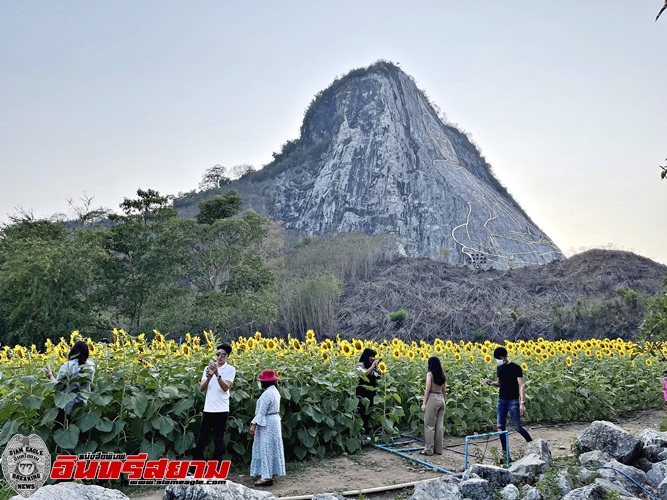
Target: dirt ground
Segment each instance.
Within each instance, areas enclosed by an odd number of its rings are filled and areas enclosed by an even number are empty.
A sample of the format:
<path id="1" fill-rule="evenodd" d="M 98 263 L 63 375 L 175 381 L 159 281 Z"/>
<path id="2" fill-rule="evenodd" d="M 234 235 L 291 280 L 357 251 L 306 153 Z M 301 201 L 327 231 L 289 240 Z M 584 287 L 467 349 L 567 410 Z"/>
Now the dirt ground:
<path id="1" fill-rule="evenodd" d="M 362 489 L 402 484 L 438 477 L 443 474 L 427 466 L 369 445 L 360 453 L 335 458 L 288 465 L 287 476 L 278 478 L 270 488 L 264 488 L 278 497 L 300 496 L 326 492 L 351 493 L 348 497 L 357 498 L 352 492 Z M 572 455 L 571 445 L 575 437 L 589 426 L 589 422 L 548 425 L 526 425 L 533 439 L 541 438 L 547 442 L 554 458 Z M 409 455 L 417 460 L 422 459 L 440 468 L 456 473 L 464 471 L 464 450 L 465 438 L 446 437 L 443 454 L 426 457 L 416 451 L 405 451 Z M 663 409 L 637 413 L 613 422 L 634 435 L 647 428 L 658 429 L 661 421 L 667 414 Z M 480 458 L 484 456 L 484 463 L 492 463 L 492 448 L 500 449 L 498 439 L 487 442 L 485 438 L 480 438 L 476 453 L 471 445 L 469 464 L 479 463 Z M 412 486 L 405 489 L 365 495 L 373 500 L 408 499 L 412 493 Z M 519 434 L 512 432 L 510 436 L 510 451 L 513 459 L 522 456 L 526 443 Z M 235 470 L 233 466 L 227 479 L 253 488 L 253 478 L 248 476 L 248 470 Z M 164 489 L 129 493 L 130 498 L 138 500 L 162 500 Z M 414 443 L 403 447 L 417 447 L 420 443 Z"/>

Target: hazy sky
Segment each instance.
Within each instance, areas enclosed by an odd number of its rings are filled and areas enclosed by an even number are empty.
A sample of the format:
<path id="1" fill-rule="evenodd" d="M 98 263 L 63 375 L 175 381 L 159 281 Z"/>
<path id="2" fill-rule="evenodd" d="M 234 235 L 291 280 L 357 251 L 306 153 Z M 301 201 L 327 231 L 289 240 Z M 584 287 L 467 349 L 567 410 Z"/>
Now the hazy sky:
<path id="1" fill-rule="evenodd" d="M 315 94 L 347 71 L 384 59 L 398 63 L 451 121 L 470 134 L 502 182 L 531 217 L 568 255 L 584 247 L 613 245 L 667 263 L 667 181 L 661 181 L 658 165 L 667 163 L 667 14 L 654 22 L 663 0 L 540 0 L 260 1 L 58 1 L 2 0 L 0 8 L 0 222 L 20 206 L 40 217 L 68 211 L 67 198 L 94 197 L 94 204 L 116 210 L 124 197 L 132 197 L 139 187 L 172 194 L 196 188 L 204 170 L 214 165 L 267 164 L 285 141 L 297 138 L 303 113 Z"/>

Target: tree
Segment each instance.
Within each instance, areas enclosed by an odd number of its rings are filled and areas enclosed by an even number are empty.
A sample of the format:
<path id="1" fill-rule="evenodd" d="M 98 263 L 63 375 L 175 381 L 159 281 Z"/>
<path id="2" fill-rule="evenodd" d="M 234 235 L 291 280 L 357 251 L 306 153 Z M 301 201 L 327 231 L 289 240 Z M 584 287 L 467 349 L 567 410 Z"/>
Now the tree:
<path id="1" fill-rule="evenodd" d="M 177 214 L 174 208 L 169 205 L 168 198 L 160 195 L 157 191 L 138 189 L 136 199 L 125 198 L 120 206 L 124 214 L 109 216 L 115 225 L 110 229 L 106 247 L 111 257 L 106 268 L 106 287 L 107 299 L 128 329 L 137 329 L 141 327 L 144 308 L 150 297 L 165 284 L 173 280 L 173 254 L 168 247 L 164 246 L 166 240 L 158 238 L 168 221 L 176 218 Z"/>
<path id="2" fill-rule="evenodd" d="M 85 226 L 88 226 L 98 224 L 109 217 L 113 213 L 108 209 L 101 207 L 93 208 L 93 197 L 90 197 L 84 194 L 80 199 L 81 205 L 77 205 L 71 197 L 67 201 L 71 211 L 75 215 L 77 220 Z"/>
<path id="3" fill-rule="evenodd" d="M 306 238 L 292 251 L 281 274 L 275 299 L 280 312 L 281 322 L 285 329 L 293 334 L 304 334 L 309 329 L 314 328 L 318 336 L 325 334 L 333 334 L 341 295 L 344 285 L 358 279 L 368 278 L 377 263 L 394 254 L 396 246 L 393 236 L 373 236 L 352 233 L 333 237 Z"/>
<path id="4" fill-rule="evenodd" d="M 238 192 L 234 190 L 229 190 L 224 196 L 216 195 L 209 199 L 199 203 L 199 212 L 195 217 L 196 221 L 201 224 L 211 224 L 217 220 L 232 217 L 238 214 L 242 208 L 243 202 Z"/>
<path id="5" fill-rule="evenodd" d="M 158 191 L 150 189 L 147 190 L 137 189 L 137 198 L 133 199 L 125 198 L 123 202 L 119 205 L 123 212 L 123 215 L 113 214 L 109 216 L 109 219 L 116 222 L 132 222 L 141 224 L 145 227 L 150 226 L 156 226 L 168 219 L 176 216 L 176 212 L 174 208 L 170 206 L 168 197 L 160 195 Z"/>
<path id="6" fill-rule="evenodd" d="M 231 179 L 238 179 L 254 171 L 254 167 L 250 164 L 245 163 L 245 164 L 236 165 L 232 167 L 231 174 Z"/>
<path id="7" fill-rule="evenodd" d="M 664 281 L 664 290 L 659 294 L 649 301 L 648 311 L 644 321 L 639 328 L 639 338 L 645 341 L 645 349 L 660 357 L 660 361 L 667 361 L 663 347 L 667 347 L 667 275 Z"/>
<path id="8" fill-rule="evenodd" d="M 275 315 L 275 308 L 270 300 L 275 278 L 260 256 L 261 247 L 267 232 L 267 219 L 253 211 L 248 211 L 238 218 L 218 218 L 205 225 L 192 220 L 180 219 L 171 221 L 162 238 L 172 242 L 177 260 L 179 279 L 189 291 L 190 298 L 185 300 L 179 295 L 182 304 L 190 303 L 190 314 L 194 322 L 216 331 L 227 330 L 243 325 L 271 321 Z"/>
<path id="9" fill-rule="evenodd" d="M 41 344 L 46 339 L 69 335 L 75 329 L 88 330 L 88 334 L 110 325 L 102 323 L 103 308 L 98 295 L 98 283 L 103 262 L 107 258 L 102 246 L 102 232 L 90 230 L 68 230 L 62 222 L 54 222 L 27 218 L 0 229 L 0 332 L 3 343 Z"/>
<path id="10" fill-rule="evenodd" d="M 219 164 L 216 164 L 205 171 L 200 182 L 199 187 L 201 191 L 218 188 L 230 183 L 231 179 L 226 167 Z"/>

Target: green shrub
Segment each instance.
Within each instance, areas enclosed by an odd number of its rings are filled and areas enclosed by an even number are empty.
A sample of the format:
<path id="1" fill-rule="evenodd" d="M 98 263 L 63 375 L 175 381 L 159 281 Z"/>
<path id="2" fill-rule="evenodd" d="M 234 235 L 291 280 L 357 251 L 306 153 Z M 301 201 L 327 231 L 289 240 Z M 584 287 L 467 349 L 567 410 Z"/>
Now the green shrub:
<path id="1" fill-rule="evenodd" d="M 397 328 L 399 328 L 403 326 L 409 317 L 409 314 L 405 310 L 401 309 L 394 312 L 389 313 L 389 320 L 394 323 Z"/>

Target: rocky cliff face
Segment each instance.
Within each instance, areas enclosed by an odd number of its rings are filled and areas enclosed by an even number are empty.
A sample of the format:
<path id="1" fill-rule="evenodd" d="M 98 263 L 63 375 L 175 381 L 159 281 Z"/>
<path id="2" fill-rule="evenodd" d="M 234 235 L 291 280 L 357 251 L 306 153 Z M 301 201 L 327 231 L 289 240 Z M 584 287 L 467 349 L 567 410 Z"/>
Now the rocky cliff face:
<path id="1" fill-rule="evenodd" d="M 452 263 L 504 269 L 544 263 L 563 258 L 561 251 L 529 218 L 492 175 L 488 165 L 463 133 L 443 122 L 410 77 L 392 64 L 378 63 L 368 68 L 351 72 L 316 97 L 306 114 L 299 140 L 287 143 L 272 163 L 259 172 L 245 177 L 234 185 L 254 209 L 284 222 L 285 226 L 308 235 L 334 234 L 359 231 L 370 234 L 395 234 L 404 253 L 409 256 L 427 256 Z"/>

